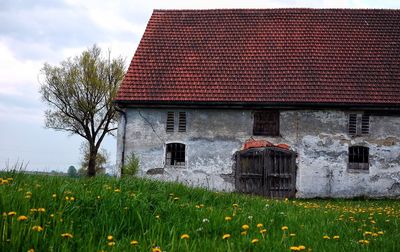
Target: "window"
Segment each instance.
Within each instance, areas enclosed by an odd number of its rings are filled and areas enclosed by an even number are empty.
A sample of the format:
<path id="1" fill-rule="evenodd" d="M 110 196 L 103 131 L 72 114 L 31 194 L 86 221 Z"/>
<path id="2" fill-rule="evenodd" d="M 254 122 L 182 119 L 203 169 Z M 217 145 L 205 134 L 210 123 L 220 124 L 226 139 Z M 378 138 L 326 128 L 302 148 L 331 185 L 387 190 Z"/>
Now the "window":
<path id="1" fill-rule="evenodd" d="M 369 115 L 367 114 L 349 114 L 348 129 L 349 134 L 353 136 L 364 135 L 370 134 L 369 133 Z"/>
<path id="2" fill-rule="evenodd" d="M 170 143 L 166 145 L 166 165 L 179 166 L 184 166 L 185 164 L 185 145 L 180 143 Z"/>
<path id="3" fill-rule="evenodd" d="M 349 169 L 360 170 L 368 170 L 369 168 L 369 149 L 368 147 L 358 146 L 352 146 L 350 147 L 349 148 Z"/>
<path id="4" fill-rule="evenodd" d="M 255 114 L 254 115 L 253 134 L 256 135 L 275 136 L 279 136 L 279 111 L 257 111 L 253 113 Z"/>
<path id="5" fill-rule="evenodd" d="M 177 129 L 178 127 L 178 132 L 186 132 L 186 112 L 177 112 L 168 111 L 167 114 L 166 128 L 166 132 L 170 133 L 175 132 L 175 121 L 176 114 L 178 117 L 178 124 Z"/>

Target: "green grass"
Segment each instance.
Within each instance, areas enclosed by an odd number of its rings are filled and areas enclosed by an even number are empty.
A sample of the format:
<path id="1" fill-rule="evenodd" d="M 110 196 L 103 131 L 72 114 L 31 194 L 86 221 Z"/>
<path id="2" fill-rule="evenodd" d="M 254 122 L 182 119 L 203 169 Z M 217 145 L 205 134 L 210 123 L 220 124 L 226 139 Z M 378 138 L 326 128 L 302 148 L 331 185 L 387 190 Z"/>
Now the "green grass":
<path id="1" fill-rule="evenodd" d="M 192 189 L 179 184 L 158 182 L 140 179 L 118 179 L 103 177 L 91 179 L 76 179 L 27 175 L 9 172 L 0 174 L 3 180 L 13 178 L 0 184 L 0 210 L 2 214 L 0 228 L 0 251 L 27 251 L 32 248 L 37 251 L 150 251 L 157 246 L 164 251 L 290 251 L 291 246 L 305 245 L 305 250 L 320 251 L 398 251 L 400 247 L 399 221 L 400 211 L 400 201 L 389 200 L 274 200 L 231 193 L 216 193 L 201 189 Z M 246 235 L 241 235 L 243 224 L 250 225 Z M 107 239 L 109 235 L 113 236 L 114 246 L 109 246 Z M 259 222 L 267 230 L 264 235 L 260 233 Z M 72 238 L 61 238 L 62 233 L 72 233 Z M 25 222 L 16 220 L 21 215 L 29 217 Z M 32 230 L 32 226 L 39 226 L 44 229 L 40 232 Z M 230 239 L 222 240 L 223 234 L 231 234 Z M 133 240 L 137 240 L 139 245 L 133 246 L 129 243 Z M 182 234 L 189 234 L 189 239 L 181 239 Z M 367 240 L 369 244 L 361 244 L 358 240 Z M 44 212 L 30 210 L 44 208 Z M 7 215 L 13 211 L 17 212 L 15 216 Z M 224 219 L 228 216 L 232 217 L 231 222 Z M 254 239 L 258 239 L 257 244 L 250 243 Z M 282 226 L 287 226 L 289 230 L 283 231 Z M 324 235 L 328 235 L 331 239 L 323 239 Z M 337 234 L 340 239 L 333 239 Z"/>

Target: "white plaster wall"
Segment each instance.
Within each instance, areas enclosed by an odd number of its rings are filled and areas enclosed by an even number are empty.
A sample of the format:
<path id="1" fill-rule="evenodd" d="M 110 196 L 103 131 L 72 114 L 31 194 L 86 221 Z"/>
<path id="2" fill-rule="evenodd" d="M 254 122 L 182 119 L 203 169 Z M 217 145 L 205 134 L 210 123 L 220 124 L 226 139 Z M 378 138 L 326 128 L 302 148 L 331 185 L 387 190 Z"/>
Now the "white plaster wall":
<path id="1" fill-rule="evenodd" d="M 297 197 L 344 197 L 367 196 L 371 197 L 392 196 L 400 196 L 400 117 L 390 116 L 370 116 L 370 134 L 365 137 L 352 138 L 347 133 L 347 124 L 348 112 L 336 110 L 317 111 L 311 110 L 297 110 L 295 111 L 280 111 L 280 137 L 263 137 L 269 141 L 275 143 L 287 143 L 298 153 L 297 162 Z M 248 110 L 186 109 L 127 109 L 127 118 L 125 156 L 133 152 L 139 157 L 141 169 L 140 176 L 149 177 L 162 180 L 177 181 L 193 186 L 200 186 L 215 190 L 234 191 L 233 154 L 242 147 L 244 141 L 252 136 L 253 121 L 252 116 L 252 111 Z M 370 167 L 369 172 L 351 172 L 347 169 L 348 161 L 348 148 L 352 145 L 362 145 L 370 148 Z M 187 147 L 186 159 L 187 163 L 184 167 L 171 167 L 165 166 L 165 144 L 174 141 L 185 143 Z M 166 111 L 187 111 L 187 133 L 165 133 Z M 117 155 L 121 155 L 121 135 L 122 129 L 120 123 L 118 139 L 118 150 Z M 163 174 L 147 174 L 156 168 Z M 263 139 L 258 135 L 255 139 Z"/>

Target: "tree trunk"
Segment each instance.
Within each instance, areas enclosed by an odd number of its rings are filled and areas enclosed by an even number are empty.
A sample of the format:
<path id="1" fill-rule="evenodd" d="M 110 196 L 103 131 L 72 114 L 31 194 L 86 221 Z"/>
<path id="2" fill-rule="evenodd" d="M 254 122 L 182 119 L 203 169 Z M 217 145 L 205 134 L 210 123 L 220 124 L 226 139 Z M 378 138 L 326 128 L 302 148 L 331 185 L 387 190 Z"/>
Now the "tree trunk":
<path id="1" fill-rule="evenodd" d="M 88 177 L 94 177 L 96 174 L 96 162 L 97 150 L 94 145 L 93 147 L 90 143 L 89 150 L 89 157 L 88 168 L 87 173 Z"/>

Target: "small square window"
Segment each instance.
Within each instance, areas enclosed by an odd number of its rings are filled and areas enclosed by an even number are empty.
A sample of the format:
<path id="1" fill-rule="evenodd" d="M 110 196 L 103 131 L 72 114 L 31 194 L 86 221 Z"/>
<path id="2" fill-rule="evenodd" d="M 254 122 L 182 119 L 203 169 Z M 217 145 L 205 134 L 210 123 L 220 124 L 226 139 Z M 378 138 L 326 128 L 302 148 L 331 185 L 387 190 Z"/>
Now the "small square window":
<path id="1" fill-rule="evenodd" d="M 353 146 L 349 147 L 349 169 L 358 170 L 369 170 L 369 149 L 368 147 L 360 146 Z"/>
<path id="2" fill-rule="evenodd" d="M 184 166 L 185 164 L 185 144 L 177 143 L 170 143 L 166 145 L 166 165 L 175 166 Z"/>
<path id="3" fill-rule="evenodd" d="M 274 136 L 279 136 L 279 111 L 272 110 L 270 111 L 258 111 L 254 112 L 253 134 L 255 135 Z"/>

